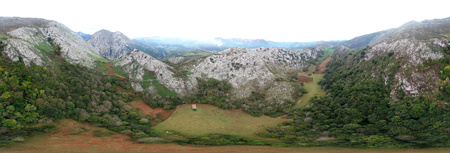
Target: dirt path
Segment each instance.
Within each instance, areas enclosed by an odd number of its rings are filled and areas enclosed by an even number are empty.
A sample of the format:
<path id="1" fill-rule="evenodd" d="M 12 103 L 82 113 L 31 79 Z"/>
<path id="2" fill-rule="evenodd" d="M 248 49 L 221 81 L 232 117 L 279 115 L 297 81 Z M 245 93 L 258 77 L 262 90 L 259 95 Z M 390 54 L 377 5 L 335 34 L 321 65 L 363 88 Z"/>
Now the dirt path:
<path id="1" fill-rule="evenodd" d="M 323 74 L 323 72 L 326 68 L 326 66 L 328 63 L 329 62 L 334 59 L 330 56 L 328 56 L 322 63 L 318 65 L 316 69 L 315 74 Z"/>
<path id="2" fill-rule="evenodd" d="M 175 111 L 175 109 L 170 110 L 166 110 L 160 107 L 152 108 L 146 104 L 141 100 L 137 100 L 139 101 L 133 101 L 131 102 L 132 106 L 136 108 L 142 113 L 146 115 L 149 114 L 157 116 L 157 114 L 161 114 L 162 119 L 164 120 L 170 117 Z"/>

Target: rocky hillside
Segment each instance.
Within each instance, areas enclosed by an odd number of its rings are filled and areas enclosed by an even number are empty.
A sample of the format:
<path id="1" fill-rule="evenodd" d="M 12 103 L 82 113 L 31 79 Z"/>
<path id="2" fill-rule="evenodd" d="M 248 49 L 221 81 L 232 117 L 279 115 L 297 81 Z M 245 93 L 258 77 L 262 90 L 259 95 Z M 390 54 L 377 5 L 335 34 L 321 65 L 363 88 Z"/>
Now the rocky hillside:
<path id="1" fill-rule="evenodd" d="M 178 94 L 183 95 L 195 91 L 196 83 L 196 79 L 191 76 L 187 78 L 181 78 L 175 77 L 173 68 L 160 61 L 153 57 L 143 52 L 135 50 L 131 52 L 125 57 L 117 61 L 113 66 L 121 67 L 128 76 L 132 82 L 132 86 L 136 91 L 140 91 L 147 90 L 150 92 L 157 93 L 157 87 L 161 87 L 161 83 L 164 86 L 162 90 L 169 90 L 174 91 Z"/>
<path id="2" fill-rule="evenodd" d="M 343 45 L 349 48 L 356 49 L 361 49 L 367 46 L 372 44 L 373 46 L 373 42 L 374 38 L 380 35 L 382 35 L 388 31 L 387 29 L 386 31 L 382 31 L 369 34 L 363 35 L 364 36 L 359 36 L 347 41 L 341 43 L 343 44 L 340 45 Z"/>
<path id="3" fill-rule="evenodd" d="M 424 21 L 422 22 L 409 22 L 398 28 L 388 31 L 373 38 L 368 49 L 364 53 L 364 60 L 369 61 L 384 55 L 392 56 L 396 59 L 387 62 L 388 66 L 382 71 L 386 72 L 394 66 L 397 66 L 398 71 L 392 76 L 388 76 L 387 73 L 378 75 L 384 78 L 387 82 L 392 81 L 391 92 L 391 96 L 395 98 L 399 92 L 403 92 L 405 94 L 415 96 L 424 95 L 432 95 L 434 91 L 439 89 L 438 73 L 440 73 L 438 69 L 434 68 L 423 70 L 420 68 L 428 61 L 434 61 L 443 58 L 445 54 L 443 51 L 449 44 L 450 37 L 450 18 L 445 19 Z"/>
<path id="4" fill-rule="evenodd" d="M 87 41 L 90 44 L 99 52 L 101 56 L 109 60 L 116 60 L 124 56 L 129 52 L 135 49 L 136 47 L 134 42 L 126 36 L 120 32 L 111 32 L 107 30 L 100 30 L 92 35 Z"/>
<path id="5" fill-rule="evenodd" d="M 423 71 L 423 65 L 430 61 L 435 61 L 445 57 L 444 49 L 449 45 L 450 35 L 450 18 L 444 19 L 428 20 L 420 22 L 412 21 L 399 27 L 358 37 L 343 43 L 339 50 L 337 50 L 334 58 L 338 59 L 351 52 L 349 48 L 357 50 L 364 48 L 360 56 L 364 59 L 360 64 L 370 61 L 376 62 L 385 55 L 388 58 L 394 58 L 378 63 L 377 67 L 371 68 L 371 76 L 377 77 L 381 77 L 385 80 L 385 84 L 391 86 L 391 96 L 395 99 L 399 93 L 413 96 L 428 95 L 431 97 L 432 93 L 437 91 L 439 87 L 439 83 L 438 74 L 440 70 L 436 68 L 428 68 Z M 349 61 L 358 59 L 345 59 Z"/>
<path id="6" fill-rule="evenodd" d="M 135 90 L 142 91 L 144 90 L 151 93 L 163 93 L 167 91 L 173 91 L 180 95 L 187 95 L 197 91 L 198 79 L 207 80 L 211 78 L 221 81 L 229 82 L 233 88 L 229 96 L 233 100 L 247 98 L 254 93 L 264 93 L 265 100 L 277 103 L 282 103 L 285 101 L 295 101 L 294 97 L 303 93 L 295 93 L 297 88 L 301 87 L 291 79 L 295 78 L 297 73 L 309 66 L 309 60 L 316 59 L 323 46 L 318 47 L 306 49 L 299 49 L 259 48 L 255 49 L 235 48 L 228 49 L 209 56 L 202 56 L 194 58 L 178 57 L 165 60 L 170 66 L 140 51 L 134 51 L 125 57 L 117 61 L 114 66 L 121 67 L 132 81 L 132 85 Z"/>
<path id="7" fill-rule="evenodd" d="M 1 41 L 3 44 L 7 44 L 4 48 L 3 55 L 11 59 L 16 59 L 23 58 L 25 65 L 29 65 L 32 62 L 41 65 L 53 66 L 57 58 L 49 57 L 55 54 L 62 57 L 71 63 L 76 64 L 80 64 L 89 67 L 94 67 L 94 61 L 98 59 L 102 59 L 92 46 L 87 43 L 79 36 L 74 32 L 62 24 L 54 21 L 30 18 L 10 18 L 0 17 Z"/>
<path id="8" fill-rule="evenodd" d="M 261 91 L 265 90 L 272 95 L 268 97 L 289 98 L 293 88 L 288 82 L 281 81 L 297 75 L 295 72 L 299 72 L 305 67 L 309 66 L 308 61 L 316 58 L 322 47 L 320 45 L 319 47 L 307 49 L 297 49 L 293 50 L 274 48 L 258 48 L 254 49 L 236 48 L 232 48 L 219 52 L 216 54 L 209 56 L 202 60 L 197 64 L 193 65 L 191 69 L 193 76 L 203 78 L 213 78 L 219 80 L 227 80 L 236 89 L 233 94 L 238 98 L 249 97 L 252 91 Z"/>

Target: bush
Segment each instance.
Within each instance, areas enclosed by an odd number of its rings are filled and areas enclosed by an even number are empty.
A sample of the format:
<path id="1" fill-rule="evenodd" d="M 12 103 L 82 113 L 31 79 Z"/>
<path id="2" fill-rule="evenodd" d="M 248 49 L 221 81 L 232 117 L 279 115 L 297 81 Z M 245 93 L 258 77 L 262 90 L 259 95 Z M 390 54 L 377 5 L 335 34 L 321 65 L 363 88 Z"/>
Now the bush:
<path id="1" fill-rule="evenodd" d="M 99 130 L 95 130 L 93 131 L 94 135 L 94 136 L 99 137 L 104 137 L 114 135 L 116 134 L 113 132 Z"/>
<path id="2" fill-rule="evenodd" d="M 163 138 L 155 137 L 143 137 L 145 138 L 140 138 L 135 140 L 136 142 L 143 143 L 148 143 L 152 144 L 161 143 L 167 143 L 172 141 L 164 139 Z"/>

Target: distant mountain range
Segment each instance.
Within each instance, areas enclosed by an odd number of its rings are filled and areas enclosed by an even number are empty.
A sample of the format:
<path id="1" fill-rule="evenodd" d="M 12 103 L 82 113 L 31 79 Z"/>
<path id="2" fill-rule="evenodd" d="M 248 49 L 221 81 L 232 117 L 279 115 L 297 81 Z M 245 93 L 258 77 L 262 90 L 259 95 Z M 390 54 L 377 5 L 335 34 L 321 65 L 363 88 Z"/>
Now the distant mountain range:
<path id="1" fill-rule="evenodd" d="M 87 34 L 82 32 L 74 32 L 79 35 L 83 38 L 83 39 L 87 41 L 92 35 L 91 34 Z"/>
<path id="2" fill-rule="evenodd" d="M 230 48 L 235 47 L 250 48 L 258 48 L 262 47 L 271 48 L 296 49 L 300 49 L 312 47 L 320 45 L 337 45 L 345 41 L 327 41 L 305 42 L 278 42 L 270 41 L 262 39 L 252 39 L 230 38 L 222 38 L 218 37 L 213 39 L 207 40 L 199 40 L 178 38 L 160 37 L 142 37 L 133 39 L 133 41 L 153 46 L 157 48 L 162 48 L 169 52 L 175 52 L 187 50 L 192 49 L 200 49 L 210 51 L 219 51 Z"/>
<path id="3" fill-rule="evenodd" d="M 316 46 L 321 45 L 331 45 L 333 46 L 341 44 L 346 40 L 328 41 L 302 42 L 278 42 L 270 41 L 262 39 L 252 39 L 230 38 L 225 38 L 217 37 L 213 39 L 207 40 L 200 40 L 184 38 L 163 37 L 156 36 L 152 37 L 140 37 L 131 40 L 135 43 L 135 48 L 148 54 L 158 59 L 164 58 L 170 54 L 173 53 L 195 49 L 198 49 L 208 51 L 219 51 L 234 47 L 250 48 L 258 48 L 262 47 L 271 48 L 296 49 L 302 49 Z M 89 40 L 92 35 L 81 32 L 75 32 L 87 41 Z"/>

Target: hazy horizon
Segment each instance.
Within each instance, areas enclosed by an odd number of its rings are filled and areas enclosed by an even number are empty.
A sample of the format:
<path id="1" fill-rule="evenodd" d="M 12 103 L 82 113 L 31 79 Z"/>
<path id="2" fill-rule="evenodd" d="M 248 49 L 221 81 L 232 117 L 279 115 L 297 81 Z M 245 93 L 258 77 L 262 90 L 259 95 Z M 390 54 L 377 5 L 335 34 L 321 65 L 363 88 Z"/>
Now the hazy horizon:
<path id="1" fill-rule="evenodd" d="M 437 19 L 449 17 L 446 6 L 449 2 L 441 0 L 419 1 L 389 1 L 385 0 L 375 1 L 356 1 L 352 0 L 336 1 L 329 0 L 307 1 L 282 0 L 278 1 L 244 1 L 232 0 L 206 1 L 202 0 L 184 1 L 178 0 L 156 1 L 148 1 L 130 0 L 125 2 L 109 1 L 89 1 L 85 0 L 73 1 L 66 1 L 46 0 L 40 1 L 16 0 L 3 2 L 4 7 L 0 11 L 0 16 L 32 17 L 53 20 L 64 24 L 73 30 L 89 34 L 104 29 L 115 32 L 119 31 L 131 38 L 159 36 L 173 38 L 186 38 L 200 40 L 206 40 L 218 37 L 225 38 L 258 39 L 279 42 L 307 42 L 348 40 L 358 36 L 398 27 L 410 21 L 419 21 Z"/>

